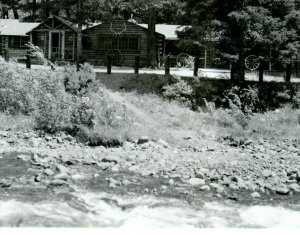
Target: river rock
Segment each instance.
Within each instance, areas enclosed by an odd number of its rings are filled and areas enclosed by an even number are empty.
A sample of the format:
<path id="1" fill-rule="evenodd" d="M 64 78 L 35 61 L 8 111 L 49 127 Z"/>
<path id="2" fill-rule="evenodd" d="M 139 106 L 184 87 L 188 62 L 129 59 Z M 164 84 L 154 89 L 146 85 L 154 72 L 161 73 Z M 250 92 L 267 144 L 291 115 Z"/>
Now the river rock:
<path id="1" fill-rule="evenodd" d="M 207 185 L 203 185 L 205 186 L 200 187 L 200 190 L 205 191 L 209 191 L 210 189 L 211 188 Z"/>
<path id="2" fill-rule="evenodd" d="M 50 169 L 45 169 L 43 173 L 48 176 L 50 176 L 54 175 L 54 172 Z"/>
<path id="3" fill-rule="evenodd" d="M 149 142 L 149 138 L 147 136 L 143 136 L 139 138 L 137 142 L 138 145 L 144 144 L 148 142 Z"/>
<path id="4" fill-rule="evenodd" d="M 60 164 L 57 164 L 56 167 L 57 170 L 61 173 L 69 174 L 69 169 L 64 166 Z"/>
<path id="5" fill-rule="evenodd" d="M 60 173 L 62 174 L 58 174 L 54 176 L 54 179 L 62 180 L 67 181 L 69 177 L 68 176 L 66 173 Z"/>
<path id="6" fill-rule="evenodd" d="M 67 182 L 63 180 L 57 179 L 55 179 L 51 181 L 50 184 L 50 185 L 57 186 L 67 185 Z"/>
<path id="7" fill-rule="evenodd" d="M 137 158 L 136 157 L 135 155 L 129 155 L 129 154 L 125 156 L 125 160 L 128 161 L 133 161 Z"/>
<path id="8" fill-rule="evenodd" d="M 205 185 L 205 181 L 203 179 L 197 178 L 191 178 L 187 181 L 190 185 L 194 186 Z"/>
<path id="9" fill-rule="evenodd" d="M 160 139 L 157 140 L 157 143 L 161 145 L 165 148 L 169 148 L 170 147 L 168 143 L 166 143 L 168 142 L 164 140 L 160 138 Z"/>
<path id="10" fill-rule="evenodd" d="M 21 154 L 17 156 L 17 159 L 24 160 L 22 161 L 27 161 L 31 160 L 31 156 L 29 155 L 28 155 Z"/>
<path id="11" fill-rule="evenodd" d="M 272 171 L 271 171 L 267 169 L 266 169 L 262 171 L 262 175 L 266 178 L 273 176 L 272 175 Z"/>
<path id="12" fill-rule="evenodd" d="M 13 183 L 9 180 L 1 180 L 0 183 L 0 187 L 3 188 L 9 188 L 12 184 Z"/>
<path id="13" fill-rule="evenodd" d="M 252 194 L 251 192 L 251 197 L 256 198 L 258 198 L 262 196 L 257 192 L 253 192 Z"/>
<path id="14" fill-rule="evenodd" d="M 200 171 L 197 171 L 195 175 L 195 177 L 200 179 L 204 179 L 205 177 L 204 173 Z"/>
<path id="15" fill-rule="evenodd" d="M 29 145 L 32 147 L 38 147 L 40 144 L 41 143 L 41 139 L 39 138 L 31 137 L 29 140 Z"/>
<path id="16" fill-rule="evenodd" d="M 277 194 L 281 195 L 285 195 L 289 193 L 289 190 L 285 184 L 282 184 L 278 186 L 277 185 L 276 189 L 275 189 Z"/>
<path id="17" fill-rule="evenodd" d="M 111 171 L 116 172 L 120 171 L 119 170 L 119 166 L 118 165 L 114 165 L 111 169 Z"/>
<path id="18" fill-rule="evenodd" d="M 295 192 L 300 192 L 300 185 L 296 184 L 298 183 L 292 183 L 294 184 L 290 184 L 288 187 L 292 190 L 297 191 Z"/>
<path id="19" fill-rule="evenodd" d="M 130 142 L 126 141 L 125 141 L 122 146 L 122 148 L 126 151 L 130 151 L 134 149 L 134 144 Z"/>
<path id="20" fill-rule="evenodd" d="M 174 181 L 175 180 L 171 179 L 167 182 L 171 185 L 174 185 Z"/>
<path id="21" fill-rule="evenodd" d="M 113 156 L 109 156 L 102 158 L 102 160 L 100 161 L 105 162 L 110 162 L 108 163 L 112 162 L 116 164 L 118 163 L 118 158 Z"/>
<path id="22" fill-rule="evenodd" d="M 6 141 L 6 140 L 0 139 L 0 146 L 3 147 L 7 147 L 11 145 Z"/>

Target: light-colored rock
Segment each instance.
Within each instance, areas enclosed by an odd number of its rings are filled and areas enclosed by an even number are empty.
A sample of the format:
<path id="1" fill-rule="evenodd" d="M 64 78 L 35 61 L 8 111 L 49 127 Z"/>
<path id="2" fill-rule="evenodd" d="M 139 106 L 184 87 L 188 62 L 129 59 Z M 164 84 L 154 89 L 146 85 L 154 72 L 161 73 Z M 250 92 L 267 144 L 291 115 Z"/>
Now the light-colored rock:
<path id="1" fill-rule="evenodd" d="M 31 156 L 29 155 L 28 155 L 21 154 L 17 156 L 17 159 L 24 160 L 22 161 L 27 161 L 31 160 Z"/>
<path id="2" fill-rule="evenodd" d="M 3 147 L 7 147 L 11 145 L 5 140 L 3 139 L 0 139 L 0 146 Z"/>
<path id="3" fill-rule="evenodd" d="M 207 185 L 203 185 L 205 186 L 200 187 L 200 190 L 205 191 L 209 191 L 210 189 L 211 188 Z"/>
<path id="4" fill-rule="evenodd" d="M 220 187 L 217 183 L 210 183 L 209 186 L 214 189 L 216 189 Z"/>
<path id="5" fill-rule="evenodd" d="M 116 172 L 120 171 L 119 170 L 119 166 L 118 165 L 114 165 L 111 169 L 111 171 Z"/>
<path id="6" fill-rule="evenodd" d="M 57 164 L 56 167 L 57 170 L 61 173 L 69 174 L 69 169 L 66 167 L 60 164 Z"/>
<path id="7" fill-rule="evenodd" d="M 168 189 L 167 188 L 167 186 L 164 185 L 160 187 L 163 189 L 164 190 Z"/>
<path id="8" fill-rule="evenodd" d="M 296 184 L 298 183 L 292 183 L 294 184 L 290 184 L 288 187 L 292 190 L 298 192 L 300 192 L 300 185 Z"/>
<path id="9" fill-rule="evenodd" d="M 205 185 L 205 181 L 203 179 L 197 178 L 190 178 L 187 182 L 191 185 L 196 186 Z"/>
<path id="10" fill-rule="evenodd" d="M 172 179 L 170 179 L 169 182 L 170 185 L 174 185 L 174 180 Z"/>
<path id="11" fill-rule="evenodd" d="M 196 172 L 195 177 L 197 178 L 204 179 L 205 177 L 204 173 L 203 172 L 199 170 L 199 171 Z"/>
<path id="12" fill-rule="evenodd" d="M 164 140 L 160 138 L 160 139 L 157 140 L 157 143 L 161 145 L 165 148 L 169 148 L 170 147 L 168 143 L 166 143 L 168 142 Z"/>
<path id="13" fill-rule="evenodd" d="M 54 176 L 54 179 L 62 180 L 67 181 L 69 177 L 68 176 L 66 173 L 60 173 L 62 174 L 58 174 Z"/>
<path id="14" fill-rule="evenodd" d="M 288 194 L 289 190 L 285 184 L 282 184 L 278 186 L 277 185 L 276 189 L 275 189 L 277 194 L 284 195 Z"/>
<path id="15" fill-rule="evenodd" d="M 54 175 L 54 172 L 50 169 L 45 169 L 43 173 L 48 176 L 50 176 Z"/>
<path id="16" fill-rule="evenodd" d="M 136 157 L 135 155 L 128 154 L 125 156 L 125 160 L 128 161 L 133 161 L 137 158 Z"/>
<path id="17" fill-rule="evenodd" d="M 273 176 L 272 175 L 272 171 L 271 171 L 267 169 L 266 169 L 262 171 L 262 175 L 266 178 Z"/>
<path id="18" fill-rule="evenodd" d="M 256 198 L 258 198 L 262 196 L 257 192 L 253 192 L 252 194 L 251 192 L 251 197 Z"/>
<path id="19" fill-rule="evenodd" d="M 41 139 L 39 138 L 31 137 L 29 140 L 29 145 L 32 147 L 39 147 L 40 143 L 41 143 Z"/>
<path id="20" fill-rule="evenodd" d="M 230 185 L 229 183 L 229 188 L 235 190 L 239 189 L 239 188 L 237 184 L 231 183 Z"/>
<path id="21" fill-rule="evenodd" d="M 50 185 L 57 186 L 67 185 L 67 182 L 63 180 L 57 179 L 55 179 L 51 181 L 50 184 Z"/>
<path id="22" fill-rule="evenodd" d="M 122 148 L 126 151 L 130 151 L 134 149 L 134 144 L 130 142 L 126 141 L 125 141 L 122 146 Z"/>

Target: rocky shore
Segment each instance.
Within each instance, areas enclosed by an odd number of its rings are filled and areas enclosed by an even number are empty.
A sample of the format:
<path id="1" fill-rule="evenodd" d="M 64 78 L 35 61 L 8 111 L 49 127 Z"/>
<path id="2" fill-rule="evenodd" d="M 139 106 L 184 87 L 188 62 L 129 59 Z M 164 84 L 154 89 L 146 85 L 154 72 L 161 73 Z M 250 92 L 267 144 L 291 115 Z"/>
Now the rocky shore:
<path id="1" fill-rule="evenodd" d="M 242 192 L 252 198 L 260 198 L 266 195 L 291 195 L 300 193 L 300 156 L 299 139 L 236 139 L 228 136 L 216 137 L 202 132 L 197 135 L 183 136 L 180 144 L 170 143 L 162 139 L 151 140 L 144 136 L 132 142 L 124 142 L 122 146 L 111 148 L 107 148 L 103 146 L 95 147 L 90 147 L 78 142 L 71 136 L 62 133 L 54 136 L 48 135 L 41 135 L 35 132 L 20 132 L 0 131 L 0 165 L 4 170 L 3 160 L 16 162 L 16 165 L 24 170 L 14 174 L 14 169 L 9 173 L 0 172 L 0 191 L 17 187 L 38 187 L 45 188 L 70 186 L 75 181 L 79 181 L 85 178 L 95 179 L 100 176 L 107 175 L 104 179 L 108 189 L 125 188 L 132 183 L 129 179 L 119 178 L 118 174 L 125 172 L 132 174 L 139 178 L 147 178 L 160 179 L 165 183 L 155 185 L 152 190 L 142 185 L 144 193 L 156 193 L 165 192 L 169 189 L 183 186 L 202 193 L 208 192 L 220 198 L 228 196 L 228 192 Z M 83 170 L 91 166 L 93 170 Z"/>

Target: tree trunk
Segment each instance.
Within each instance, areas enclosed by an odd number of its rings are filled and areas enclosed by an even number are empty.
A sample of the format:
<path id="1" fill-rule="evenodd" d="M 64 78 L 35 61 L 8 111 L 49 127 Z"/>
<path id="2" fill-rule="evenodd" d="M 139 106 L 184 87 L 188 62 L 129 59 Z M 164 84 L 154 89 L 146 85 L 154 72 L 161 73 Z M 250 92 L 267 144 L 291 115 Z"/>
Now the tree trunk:
<path id="1" fill-rule="evenodd" d="M 77 55 L 76 62 L 78 71 L 80 67 L 80 64 L 82 56 L 82 26 L 83 26 L 81 17 L 78 17 L 79 21 L 78 24 L 77 41 Z M 77 15 L 80 16 L 82 7 L 82 0 L 78 0 L 77 3 Z"/>
<path id="2" fill-rule="evenodd" d="M 18 11 L 16 7 L 11 8 L 13 9 L 14 18 L 17 19 L 19 19 L 19 16 Z"/>
<path id="3" fill-rule="evenodd" d="M 147 47 L 147 65 L 148 67 L 155 68 L 157 64 L 156 57 L 156 37 L 155 33 L 156 17 L 156 11 L 154 7 L 150 7 L 148 11 L 148 28 Z"/>
<path id="4" fill-rule="evenodd" d="M 237 61 L 232 63 L 231 69 L 231 73 L 230 78 L 232 81 L 242 82 L 245 81 L 245 73 L 244 60 L 239 60 Z"/>

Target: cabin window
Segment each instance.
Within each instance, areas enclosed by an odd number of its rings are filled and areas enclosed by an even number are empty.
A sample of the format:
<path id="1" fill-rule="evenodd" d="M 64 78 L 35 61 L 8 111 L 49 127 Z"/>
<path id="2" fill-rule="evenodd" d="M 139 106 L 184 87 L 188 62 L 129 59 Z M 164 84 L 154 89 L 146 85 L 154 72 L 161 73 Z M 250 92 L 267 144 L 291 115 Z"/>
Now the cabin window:
<path id="1" fill-rule="evenodd" d="M 100 49 L 108 49 L 108 48 L 112 49 L 116 49 L 126 51 L 134 51 L 139 50 L 139 41 L 138 37 L 129 37 L 123 36 L 121 37 L 100 37 L 99 40 L 99 45 Z"/>
<path id="2" fill-rule="evenodd" d="M 26 47 L 26 44 L 30 41 L 29 37 L 15 36 L 11 36 L 9 39 L 9 47 L 14 48 L 19 48 Z"/>

